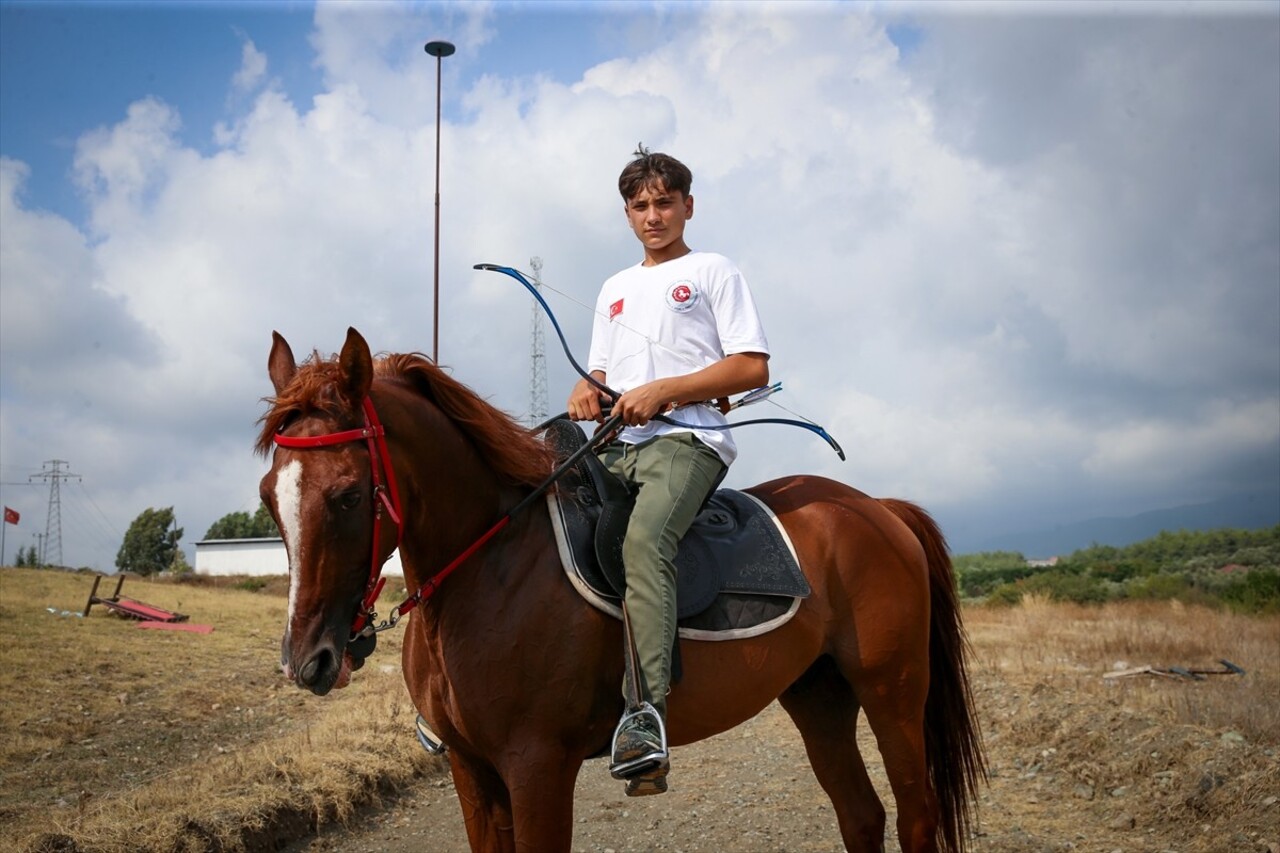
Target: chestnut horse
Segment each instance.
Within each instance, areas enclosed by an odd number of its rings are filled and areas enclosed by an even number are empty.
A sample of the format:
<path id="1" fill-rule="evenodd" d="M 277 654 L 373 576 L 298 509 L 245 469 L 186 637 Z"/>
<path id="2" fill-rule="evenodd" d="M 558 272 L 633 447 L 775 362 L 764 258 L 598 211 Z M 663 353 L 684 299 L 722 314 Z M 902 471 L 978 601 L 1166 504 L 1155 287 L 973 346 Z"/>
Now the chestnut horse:
<path id="1" fill-rule="evenodd" d="M 299 686 L 321 695 L 347 682 L 354 662 L 350 641 L 371 572 L 399 545 L 408 589 L 432 588 L 407 622 L 401 665 L 413 701 L 445 743 L 473 851 L 569 851 L 575 781 L 583 761 L 604 751 L 622 709 L 623 647 L 620 623 L 583 601 L 564 575 L 547 511 L 522 512 L 435 589 L 432 579 L 546 477 L 554 463 L 541 440 L 418 354 L 372 357 L 364 339 L 352 328 L 339 355 L 325 360 L 316 352 L 299 367 L 286 340 L 276 333 L 267 366 L 275 390 L 256 447 L 273 458 L 260 492 L 282 532 L 289 556 L 290 592 L 281 663 Z M 878 500 L 827 478 L 793 475 L 747 489 L 774 510 L 789 535 L 813 591 L 789 622 L 762 636 L 718 642 L 682 641 L 683 679 L 668 695 L 668 734 L 673 747 L 713 736 L 752 718 L 776 697 L 801 733 L 815 775 L 832 800 L 845 847 L 858 852 L 883 850 L 886 816 L 856 745 L 855 728 L 861 710 L 874 732 L 897 807 L 897 834 L 903 851 L 965 850 L 978 786 L 986 771 L 965 670 L 966 648 L 949 557 L 938 526 L 922 509 L 901 500 Z M 387 485 L 398 491 L 399 511 L 382 518 Z M 696 785 L 674 762 L 673 780 Z"/>

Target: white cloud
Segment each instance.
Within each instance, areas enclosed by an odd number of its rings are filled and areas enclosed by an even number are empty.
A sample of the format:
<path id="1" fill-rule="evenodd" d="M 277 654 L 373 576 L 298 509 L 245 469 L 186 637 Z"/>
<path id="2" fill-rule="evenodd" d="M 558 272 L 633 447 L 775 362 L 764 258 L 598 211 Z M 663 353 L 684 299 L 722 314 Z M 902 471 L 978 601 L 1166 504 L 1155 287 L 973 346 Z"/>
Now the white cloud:
<path id="1" fill-rule="evenodd" d="M 715 4 L 656 28 L 660 35 L 564 84 L 543 76 L 476 75 L 467 56 L 502 27 L 502 7 L 318 5 L 313 43 L 327 85 L 313 103 L 297 104 L 267 85 L 217 132 L 215 151 L 203 155 L 180 144 L 178 110 L 152 98 L 136 101 L 119 124 L 86 132 L 77 146 L 76 175 L 90 209 L 88 232 L 22 204 L 23 164 L 0 161 L 4 458 L 72 458 L 121 529 L 144 507 L 176 505 L 190 543 L 226 511 L 252 509 L 262 463 L 250 455 L 272 328 L 284 332 L 298 353 L 337 350 L 347 325 L 359 327 L 376 350 L 430 350 L 435 76 L 420 42 L 450 32 L 460 51 L 445 67 L 459 107 L 442 127 L 441 358 L 465 382 L 513 413 L 527 407 L 530 299 L 515 283 L 470 266 L 544 259 L 550 298 L 578 355 L 585 354 L 594 292 L 602 278 L 638 257 L 613 187 L 636 141 L 673 152 L 695 168 L 692 244 L 732 255 L 748 274 L 764 313 L 784 406 L 824 423 L 851 455 L 843 466 L 818 439 L 774 426 L 744 429 L 736 486 L 803 470 L 837 477 L 876 494 L 910 497 L 946 516 L 987 508 L 985 536 L 1088 508 L 1106 490 L 1140 503 L 1173 491 L 1206 501 L 1230 488 L 1223 472 L 1280 458 L 1280 306 L 1275 293 L 1278 241 L 1274 140 L 1280 111 L 1253 64 L 1280 78 L 1280 61 L 1234 30 L 1209 44 L 1179 21 L 1129 22 L 1114 35 L 1081 29 L 1058 51 L 1059 23 L 1043 17 L 1007 31 L 997 22 L 925 18 L 920 52 L 903 61 L 879 18 L 862 8 Z M 548 328 L 549 397 L 556 411 L 573 379 Z M 247 40 L 236 80 L 259 84 L 269 59 Z M 1144 87 L 1137 114 L 1125 112 L 1127 83 Z"/>
<path id="2" fill-rule="evenodd" d="M 173 166 L 172 158 L 184 156 L 176 137 L 181 125 L 180 117 L 171 107 L 154 98 L 146 98 L 130 105 L 126 119 L 112 128 L 101 127 L 87 133 L 77 142 L 74 168 L 77 183 L 90 202 L 91 224 L 97 236 L 139 224 L 138 216 L 144 213 Z"/>
<path id="3" fill-rule="evenodd" d="M 242 42 L 242 52 L 241 65 L 233 77 L 231 82 L 233 94 L 242 94 L 247 93 L 258 87 L 265 78 L 268 65 L 267 56 L 257 48 L 253 41 L 244 34 L 239 32 Z"/>
<path id="4" fill-rule="evenodd" d="M 1145 16 L 1070 15 L 1048 21 L 1034 16 L 953 16 L 929 21 L 928 35 L 910 65 L 938 115 L 939 139 L 1000 170 L 1021 191 L 1005 200 L 1025 232 L 1021 257 L 1025 298 L 1055 324 L 1071 362 L 1161 388 L 1180 384 L 1208 394 L 1226 373 L 1246 373 L 1276 388 L 1276 283 L 1280 278 L 1276 231 L 1280 215 L 1280 137 L 1277 21 L 1274 8 L 1253 7 L 1254 14 Z"/>
<path id="5" fill-rule="evenodd" d="M 366 2 L 360 1 L 317 3 L 312 41 L 327 88 L 354 86 L 368 105 L 369 113 L 380 123 L 401 127 L 419 127 L 423 121 L 434 117 L 435 101 L 436 61 L 424 52 L 424 44 L 443 35 L 459 49 L 456 55 L 440 65 L 443 73 L 456 80 L 457 68 L 493 37 L 494 3 L 488 2 L 457 4 L 421 4 Z"/>

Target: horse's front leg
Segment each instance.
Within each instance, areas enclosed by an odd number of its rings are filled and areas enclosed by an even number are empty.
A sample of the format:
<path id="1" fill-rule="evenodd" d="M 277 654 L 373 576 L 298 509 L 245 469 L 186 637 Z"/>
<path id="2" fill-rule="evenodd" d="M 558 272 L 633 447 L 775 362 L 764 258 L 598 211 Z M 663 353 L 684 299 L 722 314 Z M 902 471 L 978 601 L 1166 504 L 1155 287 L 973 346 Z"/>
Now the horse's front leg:
<path id="1" fill-rule="evenodd" d="M 477 853 L 511 853 L 516 849 L 511 797 L 498 772 L 484 763 L 464 757 L 456 750 L 449 750 L 449 756 L 455 790 L 460 804 L 471 849 Z"/>
<path id="2" fill-rule="evenodd" d="M 515 848 L 522 853 L 570 853 L 573 829 L 573 802 L 576 779 L 582 764 L 582 758 L 566 755 L 561 743 L 542 747 L 523 749 L 507 763 L 503 770 L 510 796 L 515 825 Z"/>

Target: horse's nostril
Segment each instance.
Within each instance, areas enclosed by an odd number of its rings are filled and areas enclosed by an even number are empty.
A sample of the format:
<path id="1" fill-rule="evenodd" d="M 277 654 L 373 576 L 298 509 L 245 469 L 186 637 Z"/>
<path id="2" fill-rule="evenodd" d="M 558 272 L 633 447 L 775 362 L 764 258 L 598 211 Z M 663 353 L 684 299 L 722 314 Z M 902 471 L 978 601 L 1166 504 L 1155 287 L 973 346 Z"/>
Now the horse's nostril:
<path id="1" fill-rule="evenodd" d="M 313 686 L 330 670 L 333 659 L 333 653 L 328 649 L 322 649 L 307 662 L 299 672 L 299 678 L 302 683 L 308 686 Z"/>

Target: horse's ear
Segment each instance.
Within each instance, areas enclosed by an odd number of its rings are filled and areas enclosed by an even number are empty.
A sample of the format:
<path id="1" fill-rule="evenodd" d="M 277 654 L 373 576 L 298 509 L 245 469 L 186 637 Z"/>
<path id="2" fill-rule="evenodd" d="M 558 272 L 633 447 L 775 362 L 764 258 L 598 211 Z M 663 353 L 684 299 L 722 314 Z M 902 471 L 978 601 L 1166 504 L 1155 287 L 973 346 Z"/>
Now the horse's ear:
<path id="1" fill-rule="evenodd" d="M 369 393 L 373 377 L 373 362 L 367 342 L 354 327 L 349 327 L 346 340 L 340 355 L 340 364 L 346 380 L 349 399 L 358 406 Z"/>
<path id="2" fill-rule="evenodd" d="M 287 341 L 278 332 L 273 331 L 273 342 L 268 361 L 268 373 L 274 387 L 277 396 L 281 396 L 297 372 L 297 368 L 293 353 Z"/>

